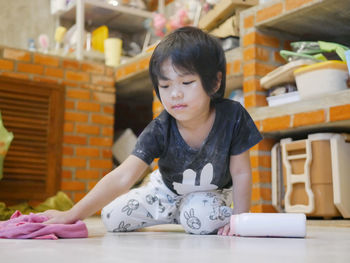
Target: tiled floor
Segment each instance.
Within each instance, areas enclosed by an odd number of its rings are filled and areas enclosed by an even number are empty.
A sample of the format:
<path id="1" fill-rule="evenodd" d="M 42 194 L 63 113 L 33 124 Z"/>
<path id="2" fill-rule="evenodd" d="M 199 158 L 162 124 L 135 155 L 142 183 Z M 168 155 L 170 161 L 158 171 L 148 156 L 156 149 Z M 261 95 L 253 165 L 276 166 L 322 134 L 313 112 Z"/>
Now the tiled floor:
<path id="1" fill-rule="evenodd" d="M 138 232 L 124 233 L 106 233 L 99 218 L 91 218 L 86 221 L 89 231 L 89 239 L 70 239 L 53 241 L 49 240 L 8 240 L 0 239 L 0 263 L 24 262 L 23 263 L 31 262 L 39 263 L 44 262 L 56 263 L 99 262 L 126 262 L 144 262 L 148 263 L 159 262 L 183 262 L 200 263 L 209 262 L 213 263 L 224 262 L 242 262 L 246 263 L 255 262 L 277 262 L 282 263 L 293 262 L 297 263 L 308 262 L 327 263 L 350 262 L 350 221 L 346 220 L 332 221 L 308 221 L 306 239 L 284 238 L 256 238 L 209 236 L 198 236 L 185 234 L 180 226 L 168 225 L 149 228 Z"/>

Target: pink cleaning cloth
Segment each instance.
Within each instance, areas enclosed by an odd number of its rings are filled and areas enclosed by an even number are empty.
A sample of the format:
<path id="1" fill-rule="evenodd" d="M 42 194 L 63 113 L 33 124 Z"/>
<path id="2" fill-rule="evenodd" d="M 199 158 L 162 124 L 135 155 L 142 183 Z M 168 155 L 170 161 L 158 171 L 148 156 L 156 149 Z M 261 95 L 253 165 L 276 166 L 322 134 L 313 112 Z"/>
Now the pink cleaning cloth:
<path id="1" fill-rule="evenodd" d="M 84 238 L 88 237 L 88 233 L 86 225 L 83 221 L 78 221 L 73 224 L 45 224 L 44 222 L 48 220 L 48 217 L 38 214 L 31 213 L 28 215 L 23 215 L 18 211 L 16 211 L 9 220 L 0 222 L 0 238 L 17 239 L 51 239 L 55 240 L 59 238 Z"/>

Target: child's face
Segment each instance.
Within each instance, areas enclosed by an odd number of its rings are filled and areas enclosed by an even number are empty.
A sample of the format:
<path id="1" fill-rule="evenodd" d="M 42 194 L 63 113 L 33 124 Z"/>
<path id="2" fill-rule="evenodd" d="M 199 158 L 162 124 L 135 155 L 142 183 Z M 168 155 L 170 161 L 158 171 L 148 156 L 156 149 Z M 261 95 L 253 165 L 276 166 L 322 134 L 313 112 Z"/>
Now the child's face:
<path id="1" fill-rule="evenodd" d="M 170 59 L 167 59 L 161 67 L 162 72 L 166 79 L 159 79 L 159 94 L 163 105 L 167 112 L 171 115 L 178 121 L 188 121 L 195 120 L 200 116 L 209 112 L 210 106 L 210 98 L 203 88 L 199 75 L 181 71 L 175 68 L 174 67 Z"/>

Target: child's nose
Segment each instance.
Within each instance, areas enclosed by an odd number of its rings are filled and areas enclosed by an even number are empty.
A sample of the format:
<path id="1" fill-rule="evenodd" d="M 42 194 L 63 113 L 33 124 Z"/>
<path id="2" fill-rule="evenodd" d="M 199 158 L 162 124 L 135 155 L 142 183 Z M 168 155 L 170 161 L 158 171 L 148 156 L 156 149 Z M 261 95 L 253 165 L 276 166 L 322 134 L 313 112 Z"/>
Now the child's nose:
<path id="1" fill-rule="evenodd" d="M 171 93 L 171 97 L 174 99 L 182 98 L 183 97 L 183 93 L 180 89 L 174 88 L 176 89 L 173 89 Z"/>

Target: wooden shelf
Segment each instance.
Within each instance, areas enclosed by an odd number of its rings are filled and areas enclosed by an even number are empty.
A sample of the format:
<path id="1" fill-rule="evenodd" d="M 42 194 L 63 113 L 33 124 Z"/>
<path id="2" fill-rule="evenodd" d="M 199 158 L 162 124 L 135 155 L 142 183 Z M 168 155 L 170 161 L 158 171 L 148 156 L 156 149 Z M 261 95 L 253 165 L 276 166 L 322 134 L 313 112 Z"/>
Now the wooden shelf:
<path id="1" fill-rule="evenodd" d="M 144 20 L 148 18 L 152 18 L 152 13 L 147 11 L 125 6 L 120 5 L 116 6 L 111 5 L 105 2 L 100 1 L 84 0 L 84 12 L 85 20 L 89 25 L 97 27 L 97 26 L 104 25 L 111 29 L 118 30 L 129 33 L 133 33 L 141 31 L 145 29 L 143 25 Z M 65 11 L 58 13 L 60 18 L 68 21 L 75 22 L 76 18 L 76 4 L 73 4 Z"/>
<path id="2" fill-rule="evenodd" d="M 281 14 L 265 20 L 256 23 L 256 27 L 263 30 L 265 29 L 276 31 L 283 34 L 287 33 L 291 35 L 294 35 L 296 40 L 321 40 L 341 43 L 345 45 L 350 45 L 350 1 L 346 0 L 314 0 L 298 8 L 293 9 L 290 11 L 286 11 Z M 273 5 L 275 1 L 270 4 Z"/>
<path id="3" fill-rule="evenodd" d="M 238 8 L 245 8 L 258 4 L 259 0 L 221 0 L 217 5 L 204 16 L 200 19 L 199 24 L 198 23 L 199 28 L 206 30 L 210 30 L 214 28 L 215 27 L 235 13 L 235 9 Z"/>

